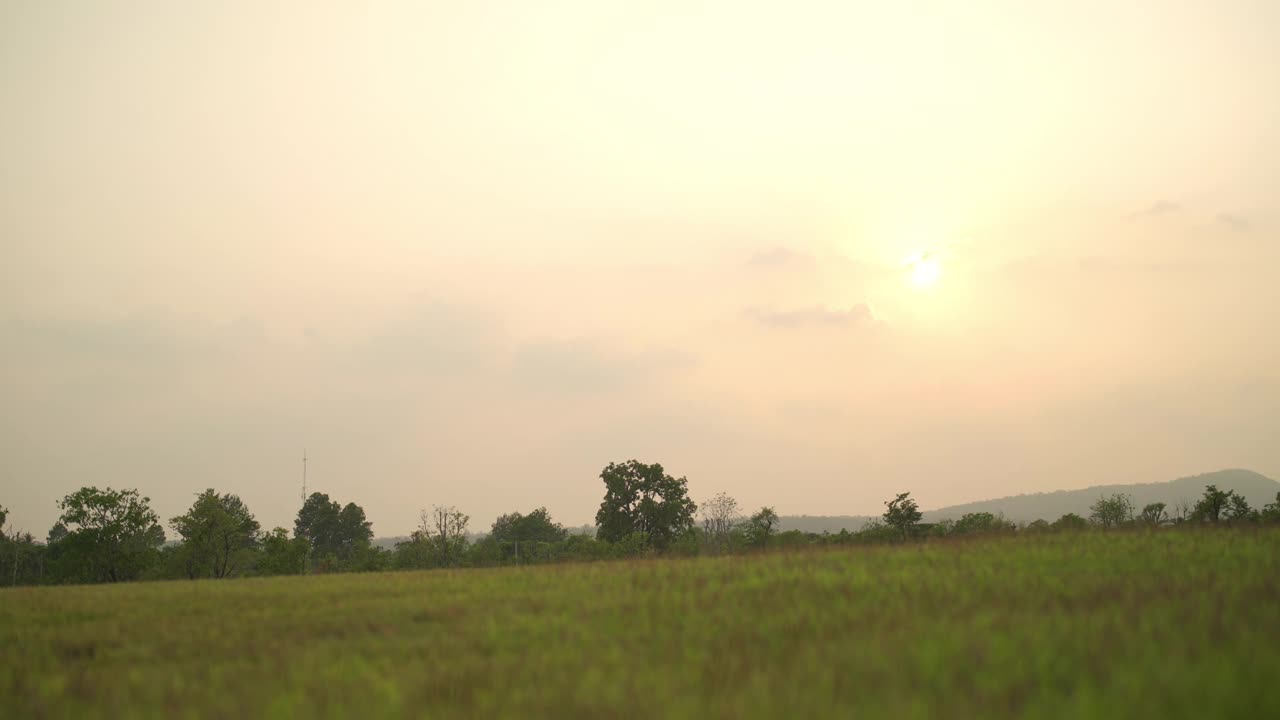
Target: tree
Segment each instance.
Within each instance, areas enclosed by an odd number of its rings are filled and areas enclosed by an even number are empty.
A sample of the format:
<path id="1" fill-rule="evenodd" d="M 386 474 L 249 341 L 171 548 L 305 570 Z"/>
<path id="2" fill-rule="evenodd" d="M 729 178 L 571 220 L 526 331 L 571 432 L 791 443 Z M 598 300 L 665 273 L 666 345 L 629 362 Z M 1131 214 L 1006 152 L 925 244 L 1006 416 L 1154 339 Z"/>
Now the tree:
<path id="1" fill-rule="evenodd" d="M 149 506 L 149 498 L 140 496 L 137 490 L 100 490 L 95 487 L 85 487 L 64 497 L 58 505 L 62 512 L 59 522 L 68 529 L 67 535 L 59 541 L 65 577 L 90 581 L 118 582 L 137 579 L 158 557 L 158 548 L 164 543 L 164 533 L 157 515 Z"/>
<path id="2" fill-rule="evenodd" d="M 359 506 L 353 503 L 348 503 L 340 512 L 337 520 L 338 530 L 338 557 L 344 560 L 348 560 L 367 551 L 373 536 L 371 522 L 367 521 L 364 510 Z"/>
<path id="3" fill-rule="evenodd" d="M 309 552 L 308 540 L 304 537 L 290 538 L 285 528 L 277 527 L 262 537 L 258 556 L 254 570 L 258 575 L 286 575 L 303 573 Z"/>
<path id="4" fill-rule="evenodd" d="M 1230 499 L 1234 493 L 1233 491 L 1221 491 L 1215 485 L 1211 484 L 1206 486 L 1203 496 L 1193 507 L 1191 516 L 1194 521 L 1216 523 L 1224 518 L 1224 512 L 1228 510 Z"/>
<path id="5" fill-rule="evenodd" d="M 1260 513 L 1260 519 L 1265 522 L 1272 523 L 1280 523 L 1280 492 L 1277 492 L 1275 502 L 1267 504 Z"/>
<path id="6" fill-rule="evenodd" d="M 1053 523 L 1051 527 L 1056 530 L 1082 530 L 1088 528 L 1088 521 L 1082 517 L 1073 513 L 1066 513 Z"/>
<path id="7" fill-rule="evenodd" d="M 898 494 L 895 499 L 886 502 L 887 509 L 883 516 L 885 522 L 899 532 L 903 540 L 908 538 L 915 526 L 922 519 L 922 514 L 919 510 L 916 502 L 910 498 L 910 492 Z"/>
<path id="8" fill-rule="evenodd" d="M 1005 519 L 1003 515 L 985 512 L 969 513 L 964 515 L 952 525 L 950 534 L 957 535 L 1002 532 L 1008 532 L 1016 529 L 1016 525 Z"/>
<path id="9" fill-rule="evenodd" d="M 1158 526 L 1165 522 L 1166 518 L 1166 504 L 1162 502 L 1156 502 L 1144 506 L 1139 519 L 1145 524 L 1153 526 Z"/>
<path id="10" fill-rule="evenodd" d="M 546 507 L 540 507 L 526 515 L 516 512 L 502 515 L 493 523 L 489 538 L 495 543 L 503 556 L 510 555 L 518 558 L 522 556 L 529 557 L 538 544 L 562 543 L 568 536 L 568 531 L 561 525 L 553 521 Z M 522 545 L 528 549 L 521 551 Z"/>
<path id="11" fill-rule="evenodd" d="M 326 494 L 316 492 L 307 498 L 295 521 L 295 537 L 306 538 L 315 557 L 324 562 L 329 556 L 338 561 L 347 561 L 367 547 L 372 538 L 371 524 L 366 520 L 363 508 L 350 502 L 344 508 Z"/>
<path id="12" fill-rule="evenodd" d="M 640 532 L 655 549 L 663 550 L 680 535 L 691 529 L 697 506 L 687 495 L 687 478 L 676 479 L 666 473 L 660 464 L 643 464 L 633 459 L 621 464 L 611 463 L 600 474 L 606 488 L 605 495 L 596 517 L 597 537 L 607 542 L 616 542 Z"/>
<path id="13" fill-rule="evenodd" d="M 212 488 L 201 493 L 186 514 L 172 518 L 171 526 L 183 539 L 185 565 L 188 577 L 194 579 L 198 577 L 226 578 L 242 571 L 250 561 L 258 540 L 259 524 L 240 498 L 231 494 L 218 495 Z"/>
<path id="14" fill-rule="evenodd" d="M 701 509 L 704 536 L 708 544 L 717 552 L 722 552 L 727 549 L 734 524 L 738 516 L 738 505 L 735 499 L 722 492 L 702 504 Z"/>
<path id="15" fill-rule="evenodd" d="M 1107 497 L 1100 497 L 1090 508 L 1091 512 L 1090 519 L 1094 522 L 1101 525 L 1105 529 L 1115 528 L 1132 521 L 1134 512 L 1133 502 L 1129 495 L 1122 493 L 1117 493 Z"/>
<path id="16" fill-rule="evenodd" d="M 778 516 L 772 507 L 763 507 L 748 520 L 747 531 L 748 540 L 754 545 L 763 548 L 767 548 L 779 520 Z"/>
<path id="17" fill-rule="evenodd" d="M 1231 491 L 1225 514 L 1225 518 L 1234 523 L 1247 522 L 1256 519 L 1257 513 L 1251 509 L 1247 500 L 1243 495 Z"/>
<path id="18" fill-rule="evenodd" d="M 466 532 L 469 516 L 459 511 L 456 507 L 435 505 L 431 514 L 425 510 L 421 511 L 419 531 L 422 537 L 431 539 L 442 567 L 449 567 L 459 564 L 466 549 Z"/>

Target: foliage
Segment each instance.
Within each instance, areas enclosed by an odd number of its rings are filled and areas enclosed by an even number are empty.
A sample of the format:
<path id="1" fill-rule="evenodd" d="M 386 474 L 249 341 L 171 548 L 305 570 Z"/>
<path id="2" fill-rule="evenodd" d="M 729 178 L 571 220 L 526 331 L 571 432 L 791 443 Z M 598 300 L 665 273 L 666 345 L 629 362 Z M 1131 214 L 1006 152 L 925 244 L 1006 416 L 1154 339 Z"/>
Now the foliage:
<path id="1" fill-rule="evenodd" d="M 569 532 L 561 525 L 553 521 L 548 510 L 543 506 L 525 515 L 515 511 L 501 516 L 493 523 L 488 540 L 494 544 L 493 551 L 500 558 L 508 558 L 518 562 L 537 561 L 540 553 L 552 544 L 565 542 Z"/>
<path id="2" fill-rule="evenodd" d="M 779 520 L 778 516 L 772 507 L 763 507 L 748 520 L 745 532 L 748 543 L 752 546 L 762 548 L 767 548 Z"/>
<path id="3" fill-rule="evenodd" d="M 1067 530 L 1072 531 L 1083 530 L 1088 527 L 1088 521 L 1082 517 L 1073 513 L 1067 513 L 1054 522 L 1051 527 L 1055 530 Z"/>
<path id="4" fill-rule="evenodd" d="M 353 502 L 342 507 L 326 494 L 316 492 L 309 496 L 298 513 L 294 529 L 295 537 L 307 539 L 318 569 L 336 570 L 341 568 L 341 563 L 364 551 L 372 539 L 371 523 L 366 520 L 364 510 Z"/>
<path id="5" fill-rule="evenodd" d="M 761 554 L 743 558 L 666 559 L 546 568 L 268 578 L 224 583 L 162 583 L 0 590 L 0 690 L 6 718 L 195 717 L 522 717 L 829 718 L 850 716 L 878 718 L 1115 718 L 1160 720 L 1280 717 L 1274 682 L 1280 668 L 1280 540 L 1280 528 L 1251 531 L 1053 534 L 920 544 Z"/>
<path id="6" fill-rule="evenodd" d="M 713 552 L 722 553 L 730 549 L 734 526 L 739 514 L 737 501 L 726 493 L 722 491 L 701 505 L 700 511 L 702 518 L 702 538 L 707 547 Z"/>
<path id="7" fill-rule="evenodd" d="M 1091 507 L 1090 520 L 1106 529 L 1116 528 L 1132 522 L 1134 514 L 1134 506 L 1130 496 L 1123 493 L 1116 493 L 1109 496 L 1099 498 Z"/>
<path id="8" fill-rule="evenodd" d="M 1142 523 L 1151 526 L 1158 526 L 1162 524 L 1166 521 L 1167 517 L 1165 510 L 1167 505 L 1162 502 L 1158 502 L 1145 505 L 1142 510 L 1139 519 Z"/>
<path id="9" fill-rule="evenodd" d="M 666 473 L 660 464 L 643 464 L 633 459 L 623 463 L 610 463 L 599 475 L 607 488 L 596 518 L 597 538 L 609 542 L 618 542 L 639 532 L 656 550 L 662 550 L 692 527 L 697 505 L 687 496 L 687 478 L 676 479 Z"/>
<path id="10" fill-rule="evenodd" d="M 919 510 L 916 501 L 910 498 L 910 492 L 898 494 L 894 499 L 885 503 L 887 507 L 883 517 L 886 524 L 896 529 L 904 540 L 908 538 L 917 524 L 922 519 L 922 514 Z"/>
<path id="11" fill-rule="evenodd" d="M 1203 496 L 1195 505 L 1191 513 L 1191 520 L 1202 522 L 1217 523 L 1226 518 L 1225 515 L 1228 511 L 1230 500 L 1234 495 L 1234 491 L 1222 491 L 1215 485 L 1211 484 L 1206 486 Z"/>
<path id="12" fill-rule="evenodd" d="M 219 495 L 211 488 L 198 495 L 188 513 L 171 519 L 171 526 L 182 538 L 183 552 L 186 575 L 193 579 L 200 577 L 225 578 L 243 572 L 253 559 L 253 553 L 258 541 L 259 523 L 238 496 L 230 494 Z"/>
<path id="13" fill-rule="evenodd" d="M 437 557 L 437 567 L 452 567 L 460 564 L 467 545 L 466 530 L 470 518 L 455 507 L 435 505 L 430 515 L 426 510 L 421 511 L 419 531 L 420 535 L 430 539 Z"/>
<path id="14" fill-rule="evenodd" d="M 286 528 L 277 527 L 262 537 L 254 568 L 255 573 L 259 575 L 279 575 L 300 574 L 305 572 L 307 559 L 310 553 L 309 542 L 306 537 L 290 537 Z"/>
<path id="15" fill-rule="evenodd" d="M 1015 524 L 1007 520 L 1001 515 L 988 512 L 966 513 L 951 526 L 950 534 L 955 535 L 978 534 L 986 534 L 1002 532 L 1011 532 L 1017 529 Z"/>
<path id="16" fill-rule="evenodd" d="M 1260 519 L 1265 522 L 1272 523 L 1280 523 L 1280 492 L 1277 492 L 1275 501 L 1266 505 L 1260 513 Z"/>
<path id="17" fill-rule="evenodd" d="M 159 548 L 165 539 L 157 514 L 149 507 L 149 498 L 143 497 L 135 490 L 100 490 L 95 487 L 85 487 L 64 497 L 58 505 L 62 512 L 58 522 L 67 528 L 67 535 L 59 540 L 58 573 L 60 577 L 74 581 L 115 582 L 139 579 L 159 558 Z"/>

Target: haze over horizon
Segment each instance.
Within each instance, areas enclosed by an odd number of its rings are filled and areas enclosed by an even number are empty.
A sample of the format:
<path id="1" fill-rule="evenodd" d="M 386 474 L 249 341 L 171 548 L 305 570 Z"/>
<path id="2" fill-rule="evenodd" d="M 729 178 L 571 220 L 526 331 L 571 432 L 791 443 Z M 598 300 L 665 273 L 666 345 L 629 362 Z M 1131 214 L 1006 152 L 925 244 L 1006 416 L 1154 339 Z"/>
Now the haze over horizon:
<path id="1" fill-rule="evenodd" d="M 878 514 L 891 494 L 910 490 L 924 509 L 1020 493 L 1171 479 L 1232 467 L 1280 478 L 1280 241 L 1280 3 L 1256 1 L 1136 3 L 848 3 L 614 2 L 558 0 L 542 3 L 7 3 L 0 13 L 0 497 L 13 525 L 42 537 L 58 515 L 56 500 L 84 485 L 140 489 L 167 525 L 207 486 L 242 497 L 265 528 L 293 525 L 305 447 L 311 489 L 363 506 L 379 537 L 407 534 L 432 504 L 458 505 L 481 531 L 500 513 L 544 506 L 565 526 L 592 521 L 603 490 L 597 475 L 608 462 L 637 458 L 687 478 L 696 502 L 725 490 L 745 508 L 773 505 L 781 515 Z"/>

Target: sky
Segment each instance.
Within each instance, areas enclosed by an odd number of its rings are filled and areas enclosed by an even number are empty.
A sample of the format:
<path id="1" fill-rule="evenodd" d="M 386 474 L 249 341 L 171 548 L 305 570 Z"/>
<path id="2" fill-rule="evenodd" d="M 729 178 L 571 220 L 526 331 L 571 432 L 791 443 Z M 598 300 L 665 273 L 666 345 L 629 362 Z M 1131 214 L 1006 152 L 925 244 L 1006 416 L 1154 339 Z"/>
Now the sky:
<path id="1" fill-rule="evenodd" d="M 166 523 L 207 487 L 240 495 L 265 527 L 293 526 L 306 450 L 309 488 L 364 507 L 377 536 L 408 534 L 424 507 L 456 504 L 483 531 L 499 513 L 545 506 L 567 526 L 592 522 L 604 490 L 598 473 L 610 461 L 660 462 L 701 501 L 723 490 L 749 510 L 768 504 L 784 515 L 878 514 L 892 494 L 909 490 L 925 509 L 992 497 L 1117 482 L 1155 482 L 1234 466 L 1280 476 L 1280 6 L 1268 0 L 1130 2 L 744 2 L 740 0 L 186 3 L 98 1 L 0 3 L 0 498 L 14 527 L 44 537 L 61 497 L 84 485 L 140 489 Z"/>

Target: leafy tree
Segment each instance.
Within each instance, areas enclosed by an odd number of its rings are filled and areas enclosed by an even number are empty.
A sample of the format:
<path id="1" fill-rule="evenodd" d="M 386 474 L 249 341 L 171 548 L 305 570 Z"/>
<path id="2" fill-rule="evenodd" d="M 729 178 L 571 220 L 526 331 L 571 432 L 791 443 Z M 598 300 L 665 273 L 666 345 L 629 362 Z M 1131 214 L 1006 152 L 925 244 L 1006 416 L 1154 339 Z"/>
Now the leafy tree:
<path id="1" fill-rule="evenodd" d="M 1134 506 L 1130 496 L 1123 493 L 1117 493 L 1107 497 L 1100 497 L 1090 508 L 1091 512 L 1090 519 L 1106 529 L 1115 528 L 1132 521 L 1134 513 Z"/>
<path id="2" fill-rule="evenodd" d="M 68 529 L 67 535 L 57 542 L 61 550 L 59 561 L 63 566 L 63 577 L 92 581 L 117 582 L 138 579 L 158 558 L 158 548 L 164 543 L 164 533 L 158 522 L 159 518 L 149 505 L 149 498 L 143 497 L 135 490 L 100 490 L 95 487 L 86 487 L 66 496 L 58 505 L 62 512 L 59 522 Z"/>
<path id="3" fill-rule="evenodd" d="M 309 553 L 309 541 L 304 537 L 296 537 L 290 538 L 287 529 L 278 526 L 262 537 L 259 547 L 259 553 L 254 569 L 258 575 L 282 575 L 301 574 L 306 571 L 306 564 Z"/>
<path id="4" fill-rule="evenodd" d="M 201 577 L 226 578 L 242 572 L 251 559 L 258 540 L 259 524 L 240 498 L 231 494 L 218 495 L 212 488 L 199 494 L 187 513 L 171 520 L 171 526 L 183 539 L 186 571 L 189 578 Z"/>
<path id="5" fill-rule="evenodd" d="M 763 507 L 748 520 L 746 533 L 749 541 L 752 545 L 762 548 L 767 548 L 770 540 L 780 519 L 772 507 Z"/>
<path id="6" fill-rule="evenodd" d="M 351 502 L 344 508 L 326 494 L 316 492 L 307 498 L 295 521 L 295 537 L 307 539 L 312 553 L 324 566 L 337 567 L 367 547 L 372 538 L 371 524 L 365 518 L 365 513 L 361 507 Z"/>
<path id="7" fill-rule="evenodd" d="M 1265 522 L 1272 523 L 1280 522 L 1280 492 L 1277 493 L 1275 502 L 1267 504 L 1262 510 L 1260 514 L 1260 519 Z"/>
<path id="8" fill-rule="evenodd" d="M 1026 525 L 1026 530 L 1033 532 L 1042 532 L 1050 529 L 1050 525 L 1046 520 L 1038 519 Z"/>
<path id="9" fill-rule="evenodd" d="M 466 548 L 466 530 L 470 518 L 455 507 L 435 505 L 431 514 L 425 510 L 421 511 L 419 532 L 422 537 L 431 538 L 441 567 L 449 567 L 460 565 Z"/>
<path id="10" fill-rule="evenodd" d="M 338 518 L 338 549 L 336 554 L 343 560 L 348 560 L 356 556 L 367 553 L 373 536 L 371 522 L 367 521 L 364 509 L 353 503 L 349 503 L 340 510 Z"/>
<path id="11" fill-rule="evenodd" d="M 1167 519 L 1166 512 L 1166 504 L 1162 502 L 1157 502 L 1145 505 L 1142 511 L 1139 519 L 1145 524 L 1153 526 L 1158 526 L 1164 523 Z"/>
<path id="12" fill-rule="evenodd" d="M 896 529 L 903 540 L 907 539 L 922 517 L 916 502 L 910 498 L 910 492 L 898 494 L 895 499 L 886 502 L 887 509 L 883 516 L 885 523 Z"/>
<path id="13" fill-rule="evenodd" d="M 561 525 L 553 521 L 549 512 L 544 506 L 524 515 L 518 512 L 502 515 L 493 523 L 489 537 L 501 555 L 529 559 L 533 557 L 539 544 L 551 544 L 563 542 L 568 536 L 568 531 Z"/>
<path id="14" fill-rule="evenodd" d="M 738 516 L 738 505 L 736 500 L 722 491 L 701 506 L 703 538 L 716 552 L 723 552 L 728 548 L 734 524 Z"/>
<path id="15" fill-rule="evenodd" d="M 687 478 L 676 479 L 666 473 L 660 464 L 643 464 L 633 459 L 621 464 L 611 463 L 600 474 L 606 488 L 605 495 L 596 517 L 597 537 L 605 542 L 617 542 L 640 532 L 655 549 L 662 550 L 692 527 L 697 506 L 687 495 Z"/>
<path id="16" fill-rule="evenodd" d="M 1257 513 L 1251 509 L 1247 500 L 1243 495 L 1231 491 L 1225 514 L 1225 518 L 1235 523 L 1246 522 L 1256 519 Z"/>
<path id="17" fill-rule="evenodd" d="M 1073 513 L 1067 513 L 1054 522 L 1051 527 L 1056 530 L 1082 530 L 1088 528 L 1088 521 L 1084 518 Z"/>
<path id="18" fill-rule="evenodd" d="M 1191 514 L 1192 519 L 1201 522 L 1219 523 L 1224 518 L 1224 514 L 1228 509 L 1234 491 L 1221 491 L 1215 485 L 1211 484 L 1206 486 L 1203 496 L 1195 505 Z"/>
<path id="19" fill-rule="evenodd" d="M 995 514 L 988 512 L 966 513 L 951 527 L 951 534 L 956 535 L 985 533 L 1004 532 L 1016 530 L 1016 525 L 1005 519 L 1003 515 Z"/>

